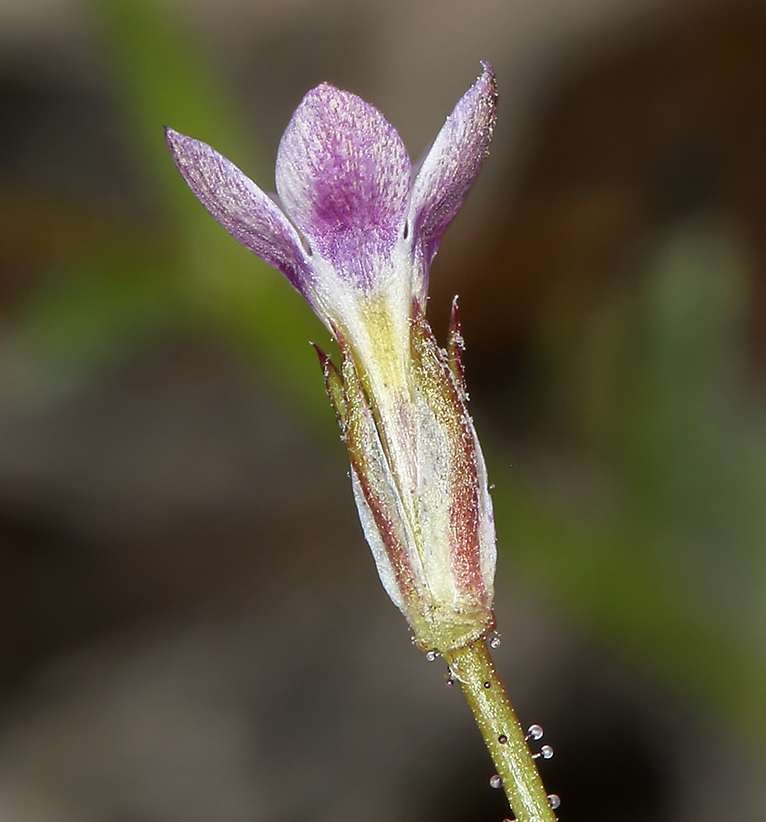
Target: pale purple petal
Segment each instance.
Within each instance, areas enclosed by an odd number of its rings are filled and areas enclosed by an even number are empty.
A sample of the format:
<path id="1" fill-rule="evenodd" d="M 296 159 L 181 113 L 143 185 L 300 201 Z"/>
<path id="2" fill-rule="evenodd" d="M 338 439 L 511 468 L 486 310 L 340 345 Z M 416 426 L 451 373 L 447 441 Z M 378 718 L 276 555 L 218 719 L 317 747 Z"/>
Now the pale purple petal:
<path id="1" fill-rule="evenodd" d="M 484 72 L 459 101 L 443 126 L 421 166 L 413 185 L 409 211 L 410 227 L 414 246 L 423 255 L 426 267 L 435 255 L 443 233 L 460 208 L 475 180 L 487 154 L 495 122 L 497 93 L 494 72 L 489 63 L 483 62 Z"/>
<path id="2" fill-rule="evenodd" d="M 311 271 L 298 233 L 278 205 L 238 168 L 222 155 L 206 144 L 166 128 L 166 141 L 177 167 L 193 192 L 218 223 L 247 248 L 283 273 L 295 288 L 311 302 Z"/>
<path id="3" fill-rule="evenodd" d="M 410 182 L 410 162 L 405 148 L 397 132 L 376 108 L 354 95 L 323 83 L 306 94 L 293 116 L 281 140 L 276 167 L 276 185 L 286 213 L 308 240 L 313 250 L 334 265 L 339 274 L 361 288 L 373 286 L 381 260 L 389 259 L 393 248 L 403 229 Z"/>

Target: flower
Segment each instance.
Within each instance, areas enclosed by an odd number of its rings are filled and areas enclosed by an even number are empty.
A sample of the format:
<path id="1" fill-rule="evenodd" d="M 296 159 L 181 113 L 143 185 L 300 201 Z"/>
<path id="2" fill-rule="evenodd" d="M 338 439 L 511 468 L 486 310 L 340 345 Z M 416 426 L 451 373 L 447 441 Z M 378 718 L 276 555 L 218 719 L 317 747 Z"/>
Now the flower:
<path id="1" fill-rule="evenodd" d="M 415 174 L 399 134 L 376 108 L 350 93 L 324 83 L 305 94 L 280 141 L 275 174 L 278 197 L 270 197 L 232 163 L 209 146 L 167 128 L 167 142 L 178 169 L 205 208 L 238 241 L 281 272 L 306 299 L 337 340 L 341 357 L 340 370 L 318 349 L 328 391 L 350 452 L 355 502 L 384 587 L 409 622 L 418 646 L 425 650 L 449 651 L 475 641 L 494 626 L 492 609 L 495 550 L 494 524 L 484 462 L 466 403 L 461 364 L 462 340 L 456 303 L 453 312 L 447 352 L 438 347 L 425 316 L 429 268 L 446 228 L 462 205 L 488 151 L 495 118 L 496 92 L 492 66 L 483 62 L 483 74 L 458 102 Z"/>

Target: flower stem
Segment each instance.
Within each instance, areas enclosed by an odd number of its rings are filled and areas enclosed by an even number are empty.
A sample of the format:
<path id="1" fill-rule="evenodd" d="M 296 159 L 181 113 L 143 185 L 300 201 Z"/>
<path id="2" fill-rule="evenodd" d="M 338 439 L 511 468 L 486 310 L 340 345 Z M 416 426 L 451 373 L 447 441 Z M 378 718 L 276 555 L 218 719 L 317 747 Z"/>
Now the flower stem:
<path id="1" fill-rule="evenodd" d="M 494 666 L 487 644 L 483 639 L 465 647 L 444 653 L 444 657 L 454 677 L 459 683 L 483 736 L 512 809 L 519 822 L 557 822 L 550 804 L 535 762 L 532 757 L 523 731 Z"/>

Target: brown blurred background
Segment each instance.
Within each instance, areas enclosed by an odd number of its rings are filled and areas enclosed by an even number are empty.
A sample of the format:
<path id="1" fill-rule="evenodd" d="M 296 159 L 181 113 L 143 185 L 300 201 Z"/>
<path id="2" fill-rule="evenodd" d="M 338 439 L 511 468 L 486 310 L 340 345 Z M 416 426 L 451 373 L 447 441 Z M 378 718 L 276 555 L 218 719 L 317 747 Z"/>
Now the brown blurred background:
<path id="1" fill-rule="evenodd" d="M 489 455 L 501 528 L 497 612 L 503 640 L 497 659 L 523 723 L 541 723 L 557 755 L 541 767 L 547 787 L 563 798 L 558 817 L 569 822 L 755 822 L 766 818 L 766 554 L 766 416 L 764 410 L 766 254 L 766 4 L 728 0 L 498 0 L 355 3 L 350 0 L 90 0 L 0 0 L 0 821 L 5 822 L 250 822 L 503 819 L 508 809 L 488 784 L 492 768 L 460 695 L 443 686 L 442 663 L 426 664 L 379 585 L 353 509 L 346 464 L 307 339 L 327 340 L 291 291 L 214 227 L 176 177 L 160 143 L 163 121 L 213 143 L 269 188 L 278 138 L 304 91 L 326 79 L 381 107 L 417 158 L 487 58 L 496 68 L 502 100 L 496 142 L 476 189 L 444 242 L 432 276 L 431 318 L 442 333 L 453 293 L 460 293 L 473 409 Z"/>

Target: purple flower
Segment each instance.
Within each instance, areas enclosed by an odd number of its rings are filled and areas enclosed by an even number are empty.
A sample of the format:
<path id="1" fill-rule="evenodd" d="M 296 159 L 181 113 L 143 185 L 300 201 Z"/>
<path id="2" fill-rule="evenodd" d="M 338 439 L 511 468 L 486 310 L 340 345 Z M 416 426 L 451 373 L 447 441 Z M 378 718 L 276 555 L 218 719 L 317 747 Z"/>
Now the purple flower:
<path id="1" fill-rule="evenodd" d="M 455 306 L 447 353 L 438 348 L 424 315 L 429 268 L 444 232 L 466 198 L 487 153 L 495 119 L 496 93 L 492 68 L 484 62 L 482 75 L 459 101 L 414 174 L 401 137 L 377 109 L 352 94 L 324 83 L 305 94 L 280 142 L 275 175 L 278 196 L 272 198 L 212 147 L 167 128 L 167 144 L 187 184 L 216 220 L 240 242 L 285 275 L 336 337 L 341 351 L 341 371 L 320 351 L 327 389 L 338 416 L 351 457 L 354 490 L 362 524 L 386 590 L 410 622 L 420 647 L 447 651 L 477 639 L 494 625 L 491 607 L 495 559 L 494 527 L 483 459 L 466 404 L 460 359 L 462 340 Z"/>

